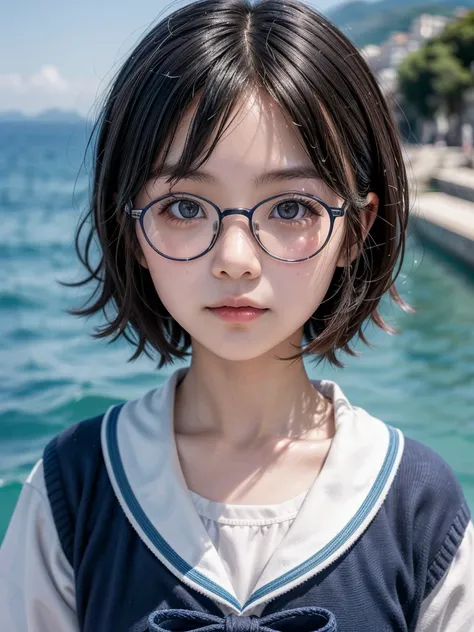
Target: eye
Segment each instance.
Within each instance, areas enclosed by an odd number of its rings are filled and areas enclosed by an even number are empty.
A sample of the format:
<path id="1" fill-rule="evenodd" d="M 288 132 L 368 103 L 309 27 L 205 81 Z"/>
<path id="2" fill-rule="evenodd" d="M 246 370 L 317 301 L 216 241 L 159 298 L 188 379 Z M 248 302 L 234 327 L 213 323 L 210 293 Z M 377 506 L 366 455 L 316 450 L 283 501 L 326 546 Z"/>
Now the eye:
<path id="1" fill-rule="evenodd" d="M 199 203 L 193 200 L 189 199 L 179 199 L 167 203 L 163 210 L 166 210 L 177 219 L 196 219 L 200 211 L 203 213 L 205 213 Z M 203 217 L 204 215 L 199 216 Z"/>
<path id="2" fill-rule="evenodd" d="M 324 209 L 317 202 L 312 200 L 289 199 L 279 202 L 272 211 L 272 216 L 275 211 L 280 215 L 276 218 L 287 220 L 295 220 L 302 219 L 312 214 L 321 215 Z"/>

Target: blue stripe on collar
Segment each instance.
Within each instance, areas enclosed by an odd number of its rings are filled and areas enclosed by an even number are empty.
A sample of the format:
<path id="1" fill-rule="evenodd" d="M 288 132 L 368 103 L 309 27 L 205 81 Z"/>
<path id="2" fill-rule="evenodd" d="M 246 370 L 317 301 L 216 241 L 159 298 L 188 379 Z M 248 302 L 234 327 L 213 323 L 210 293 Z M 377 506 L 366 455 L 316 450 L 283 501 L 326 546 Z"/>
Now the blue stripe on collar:
<path id="1" fill-rule="evenodd" d="M 378 476 L 364 502 L 353 517 L 339 534 L 322 549 L 303 563 L 283 575 L 274 581 L 270 582 L 253 593 L 245 604 L 244 609 L 259 599 L 290 582 L 309 572 L 314 568 L 321 564 L 337 550 L 343 546 L 347 541 L 360 527 L 376 503 L 377 503 L 391 473 L 398 453 L 400 439 L 397 430 L 387 425 L 390 434 L 388 450 L 383 464 Z"/>
<path id="2" fill-rule="evenodd" d="M 168 544 L 162 537 L 151 522 L 139 504 L 126 476 L 120 457 L 117 436 L 117 426 L 118 416 L 123 404 L 114 407 L 107 422 L 106 433 L 110 459 L 116 480 L 124 500 L 145 534 L 164 558 L 181 574 L 207 590 L 217 595 L 242 612 L 241 604 L 227 591 L 201 573 L 195 570 L 180 556 Z"/>

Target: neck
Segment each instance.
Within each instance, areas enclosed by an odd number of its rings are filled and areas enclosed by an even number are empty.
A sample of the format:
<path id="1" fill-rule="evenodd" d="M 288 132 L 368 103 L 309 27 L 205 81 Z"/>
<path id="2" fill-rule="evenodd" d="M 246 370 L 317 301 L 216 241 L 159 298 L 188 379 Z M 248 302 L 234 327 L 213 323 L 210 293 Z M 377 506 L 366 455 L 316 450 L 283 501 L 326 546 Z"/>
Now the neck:
<path id="1" fill-rule="evenodd" d="M 328 426 L 330 402 L 313 387 L 302 361 L 279 361 L 277 355 L 285 357 L 294 353 L 294 347 L 273 350 L 266 355 L 247 361 L 228 361 L 218 357 L 198 345 L 193 344 L 193 359 L 187 374 L 177 389 L 175 404 L 175 432 L 182 434 L 208 434 L 216 436 L 227 443 L 242 447 L 259 445 L 274 437 L 301 438 L 311 431 L 312 438 L 327 439 L 332 431 Z"/>

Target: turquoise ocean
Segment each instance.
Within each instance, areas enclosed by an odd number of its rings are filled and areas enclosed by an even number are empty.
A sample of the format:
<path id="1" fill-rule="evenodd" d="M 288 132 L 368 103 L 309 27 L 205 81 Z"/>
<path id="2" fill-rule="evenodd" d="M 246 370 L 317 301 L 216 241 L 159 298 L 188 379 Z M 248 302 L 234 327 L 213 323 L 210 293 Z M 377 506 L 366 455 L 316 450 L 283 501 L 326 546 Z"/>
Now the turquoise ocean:
<path id="1" fill-rule="evenodd" d="M 89 169 L 81 167 L 89 131 L 84 124 L 57 124 L 30 122 L 0 123 L 0 538 L 1 542 L 23 482 L 50 438 L 72 423 L 104 411 L 111 404 L 138 396 L 162 382 L 175 367 L 159 371 L 149 358 L 127 363 L 132 351 L 126 342 L 107 343 L 89 337 L 100 318 L 82 319 L 68 315 L 65 310 L 83 303 L 85 290 L 60 286 L 58 281 L 78 280 L 83 275 L 73 247 L 74 228 L 88 200 Z M 474 511 L 474 274 L 418 240 L 413 233 L 410 239 L 398 289 L 416 310 L 416 315 L 408 315 L 384 300 L 381 311 L 402 333 L 391 336 L 369 327 L 368 332 L 373 348 L 357 345 L 362 357 L 346 358 L 346 368 L 337 370 L 325 365 L 307 364 L 311 377 L 335 379 L 353 402 L 436 450 L 452 466 L 463 487 L 470 506 Z"/>

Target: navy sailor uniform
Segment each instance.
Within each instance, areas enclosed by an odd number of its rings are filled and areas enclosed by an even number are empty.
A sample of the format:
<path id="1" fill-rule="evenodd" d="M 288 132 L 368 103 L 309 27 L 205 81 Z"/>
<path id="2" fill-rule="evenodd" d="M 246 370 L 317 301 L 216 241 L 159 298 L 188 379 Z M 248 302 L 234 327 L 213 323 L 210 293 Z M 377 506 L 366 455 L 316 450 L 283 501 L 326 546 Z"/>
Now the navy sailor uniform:
<path id="1" fill-rule="evenodd" d="M 79 422 L 53 438 L 25 484 L 0 551 L 0 631 L 5 632 L 139 632 L 169 630 L 199 630 L 203 632 L 300 632 L 474 632 L 474 529 L 463 493 L 451 468 L 432 450 L 350 403 L 335 382 L 313 380 L 314 386 L 334 401 L 336 432 L 325 464 L 309 491 L 289 530 L 268 561 L 246 603 L 239 603 L 230 578 L 193 504 L 179 465 L 173 430 L 174 392 L 188 368 L 176 369 L 164 383 L 139 398 L 109 408 L 105 414 Z"/>

